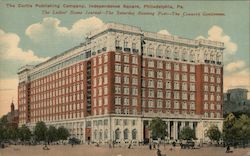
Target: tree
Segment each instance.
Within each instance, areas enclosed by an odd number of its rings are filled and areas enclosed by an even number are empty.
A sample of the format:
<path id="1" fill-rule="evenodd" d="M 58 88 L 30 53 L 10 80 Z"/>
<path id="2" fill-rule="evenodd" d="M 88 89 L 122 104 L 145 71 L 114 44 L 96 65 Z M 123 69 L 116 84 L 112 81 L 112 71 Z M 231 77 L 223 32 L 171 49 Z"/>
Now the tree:
<path id="1" fill-rule="evenodd" d="M 53 142 L 58 140 L 58 137 L 57 132 L 58 132 L 56 128 L 53 126 L 49 126 L 47 133 L 48 139 L 49 142 Z"/>
<path id="2" fill-rule="evenodd" d="M 161 118 L 157 117 L 155 118 L 153 118 L 149 126 L 150 130 L 151 130 L 151 134 L 153 139 L 162 138 L 160 139 L 165 139 L 166 134 L 167 136 L 167 132 L 166 130 L 167 126 L 166 124 Z"/>
<path id="3" fill-rule="evenodd" d="M 181 130 L 179 134 L 180 138 L 180 139 L 184 140 L 188 140 L 195 139 L 195 133 L 194 129 L 192 129 L 188 126 L 185 127 Z"/>
<path id="4" fill-rule="evenodd" d="M 209 128 L 207 132 L 207 136 L 208 136 L 210 140 L 218 142 L 216 143 L 219 144 L 219 141 L 221 137 L 221 133 L 218 127 L 214 125 L 213 125 L 210 127 Z"/>
<path id="5" fill-rule="evenodd" d="M 32 133 L 31 132 L 29 128 L 25 125 L 22 125 L 19 129 L 19 137 L 21 141 L 29 141 L 31 138 Z"/>
<path id="6" fill-rule="evenodd" d="M 40 121 L 41 122 L 37 122 L 35 127 L 34 134 L 36 140 L 39 141 L 46 141 L 47 128 L 44 122 Z"/>
<path id="7" fill-rule="evenodd" d="M 68 130 L 62 126 L 58 128 L 57 132 L 57 136 L 59 140 L 66 140 L 70 135 Z"/>

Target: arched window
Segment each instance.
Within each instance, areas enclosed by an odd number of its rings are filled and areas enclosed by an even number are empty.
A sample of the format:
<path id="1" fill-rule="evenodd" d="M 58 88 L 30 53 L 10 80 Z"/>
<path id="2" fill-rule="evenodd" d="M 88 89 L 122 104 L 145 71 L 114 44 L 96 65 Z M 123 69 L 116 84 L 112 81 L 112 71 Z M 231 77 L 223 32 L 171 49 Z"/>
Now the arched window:
<path id="1" fill-rule="evenodd" d="M 121 130 L 117 129 L 115 131 L 115 140 L 119 140 L 120 138 L 120 131 Z"/>
<path id="2" fill-rule="evenodd" d="M 158 58 L 162 58 L 163 52 L 163 46 L 159 45 L 161 46 L 158 46 L 156 51 L 156 55 Z"/>
<path id="3" fill-rule="evenodd" d="M 153 57 L 154 55 L 154 49 L 152 45 L 150 44 L 147 49 L 147 56 Z"/>
<path id="4" fill-rule="evenodd" d="M 165 50 L 165 56 L 167 59 L 171 59 L 172 54 L 171 51 L 171 47 L 169 45 Z"/>
<path id="5" fill-rule="evenodd" d="M 125 140 L 128 139 L 128 129 L 125 129 L 124 132 L 124 138 Z"/>
<path id="6" fill-rule="evenodd" d="M 138 130 L 134 129 L 132 131 L 132 139 L 135 140 L 137 139 L 137 131 Z"/>

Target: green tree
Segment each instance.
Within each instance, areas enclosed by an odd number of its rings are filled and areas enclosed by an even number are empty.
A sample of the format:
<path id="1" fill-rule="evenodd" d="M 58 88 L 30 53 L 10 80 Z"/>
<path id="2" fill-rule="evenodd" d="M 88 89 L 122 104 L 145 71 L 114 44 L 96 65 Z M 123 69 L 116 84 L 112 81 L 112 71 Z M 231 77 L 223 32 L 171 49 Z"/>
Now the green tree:
<path id="1" fill-rule="evenodd" d="M 56 133 L 58 133 L 57 129 L 53 126 L 49 126 L 47 133 L 48 139 L 49 142 L 53 142 L 58 140 L 58 134 Z"/>
<path id="2" fill-rule="evenodd" d="M 149 126 L 150 130 L 151 130 L 151 134 L 153 139 L 162 138 L 160 139 L 165 139 L 165 136 L 167 136 L 167 132 L 166 130 L 167 126 L 166 124 L 161 118 L 157 117 L 155 118 L 153 118 Z"/>
<path id="3" fill-rule="evenodd" d="M 206 135 L 208 136 L 210 140 L 218 142 L 216 143 L 219 144 L 219 141 L 221 137 L 221 133 L 218 127 L 214 125 L 213 125 L 210 127 L 209 128 Z"/>
<path id="4" fill-rule="evenodd" d="M 21 141 L 29 141 L 31 138 L 32 134 L 30 130 L 26 125 L 22 125 L 19 129 L 19 137 Z"/>
<path id="5" fill-rule="evenodd" d="M 47 129 L 47 128 L 44 122 L 42 121 L 38 122 L 37 122 L 35 127 L 34 134 L 36 140 L 39 141 L 46 141 L 47 137 L 46 139 Z"/>
<path id="6" fill-rule="evenodd" d="M 188 126 L 185 127 L 180 131 L 179 135 L 180 139 L 184 140 L 188 140 L 195 139 L 195 133 L 194 129 L 192 129 Z"/>
<path id="7" fill-rule="evenodd" d="M 5 132 L 6 138 L 6 139 L 16 141 L 18 138 L 18 128 L 13 127 L 10 127 L 6 128 L 6 134 Z"/>
<path id="8" fill-rule="evenodd" d="M 233 115 L 235 114 L 231 113 L 225 118 L 223 126 L 223 138 L 225 142 L 231 142 L 232 140 L 236 140 L 237 127 L 235 127 L 235 122 L 236 124 L 237 118 Z"/>
<path id="9" fill-rule="evenodd" d="M 57 133 L 58 140 L 66 140 L 70 135 L 68 130 L 62 126 L 58 128 Z"/>

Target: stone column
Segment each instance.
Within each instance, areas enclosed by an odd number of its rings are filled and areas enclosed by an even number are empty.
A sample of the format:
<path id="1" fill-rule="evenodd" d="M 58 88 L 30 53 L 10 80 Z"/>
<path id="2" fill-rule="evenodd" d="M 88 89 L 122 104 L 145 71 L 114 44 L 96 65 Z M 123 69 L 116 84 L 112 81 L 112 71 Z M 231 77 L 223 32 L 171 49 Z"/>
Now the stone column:
<path id="1" fill-rule="evenodd" d="M 178 122 L 176 121 L 174 121 L 174 126 L 173 124 L 174 128 L 174 132 L 173 130 L 174 138 L 174 140 L 178 139 L 178 131 L 177 133 L 178 129 Z"/>

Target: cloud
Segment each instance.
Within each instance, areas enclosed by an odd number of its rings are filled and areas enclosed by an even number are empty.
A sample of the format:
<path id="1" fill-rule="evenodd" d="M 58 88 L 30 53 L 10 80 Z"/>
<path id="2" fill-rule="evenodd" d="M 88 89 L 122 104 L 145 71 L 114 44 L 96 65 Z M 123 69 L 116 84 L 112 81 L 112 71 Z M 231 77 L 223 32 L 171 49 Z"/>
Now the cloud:
<path id="1" fill-rule="evenodd" d="M 168 35 L 172 35 L 165 29 L 158 31 L 159 34 Z"/>
<path id="2" fill-rule="evenodd" d="M 0 54 L 2 59 L 18 61 L 22 61 L 26 63 L 35 62 L 42 62 L 49 58 L 45 58 L 36 56 L 32 50 L 23 50 L 23 49 L 19 47 L 20 39 L 20 38 L 17 34 L 13 33 L 7 33 L 0 29 Z"/>
<path id="3" fill-rule="evenodd" d="M 10 105 L 13 98 L 14 105 L 15 103 L 15 108 L 17 108 L 17 91 L 18 79 L 0 79 L 0 117 L 10 111 Z"/>
<path id="4" fill-rule="evenodd" d="M 238 71 L 224 76 L 224 81 L 223 83 L 224 87 L 224 91 L 225 93 L 228 89 L 237 88 L 244 88 L 249 90 L 250 91 L 250 68 L 246 68 L 242 70 L 240 70 Z M 248 98 L 250 98 L 250 93 L 249 91 L 248 94 Z"/>
<path id="5" fill-rule="evenodd" d="M 225 70 L 228 72 L 233 72 L 237 70 L 239 70 L 245 67 L 246 65 L 246 63 L 242 60 L 237 60 L 239 61 L 232 62 L 228 64 L 225 66 Z"/>
<path id="6" fill-rule="evenodd" d="M 225 47 L 225 53 L 228 54 L 233 55 L 237 52 L 238 46 L 237 48 L 237 44 L 232 41 L 231 40 L 230 36 L 229 36 L 223 32 L 225 31 L 220 27 L 215 25 L 211 27 L 208 31 L 208 37 L 207 39 L 209 40 L 223 42 Z M 195 39 L 205 39 L 205 37 L 201 36 L 199 36 Z"/>
<path id="7" fill-rule="evenodd" d="M 70 42 L 82 42 L 84 38 L 88 32 L 99 28 L 103 26 L 104 25 L 103 21 L 96 17 L 92 17 L 85 19 L 81 19 L 72 24 L 71 28 L 61 26 L 61 22 L 59 19 L 52 17 L 45 17 L 41 22 L 30 25 L 26 30 L 25 33 L 32 41 L 38 44 L 42 44 L 46 45 L 49 44 L 53 44 L 54 47 L 56 43 L 57 44 L 64 44 Z"/>

